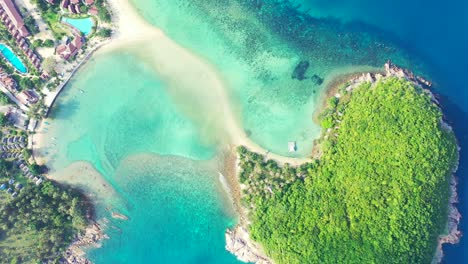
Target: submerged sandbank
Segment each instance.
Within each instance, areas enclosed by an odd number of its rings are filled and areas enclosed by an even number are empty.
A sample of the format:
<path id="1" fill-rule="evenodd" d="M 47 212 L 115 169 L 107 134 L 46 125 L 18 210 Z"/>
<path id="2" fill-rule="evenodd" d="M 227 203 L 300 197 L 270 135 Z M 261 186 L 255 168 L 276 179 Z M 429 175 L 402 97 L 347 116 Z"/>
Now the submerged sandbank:
<path id="1" fill-rule="evenodd" d="M 108 1 L 113 13 L 117 31 L 111 43 L 98 50 L 95 55 L 111 52 L 128 51 L 136 54 L 139 58 L 152 66 L 156 75 L 160 77 L 167 85 L 167 90 L 182 112 L 193 120 L 200 128 L 205 141 L 209 143 L 216 143 L 238 145 L 243 145 L 252 150 L 266 155 L 282 164 L 287 162 L 293 165 L 298 165 L 308 161 L 308 158 L 291 158 L 271 153 L 250 140 L 243 128 L 240 116 L 240 110 L 235 107 L 238 103 L 234 102 L 227 86 L 215 68 L 202 58 L 179 45 L 169 38 L 159 29 L 151 25 L 139 16 L 133 6 L 126 0 Z M 39 163 L 46 163 L 46 157 L 37 150 L 45 148 L 48 140 L 43 140 L 47 133 L 42 132 L 43 123 L 33 139 L 33 153 Z"/>
<path id="2" fill-rule="evenodd" d="M 48 175 L 48 177 L 54 180 L 69 184 L 77 187 L 83 190 L 85 195 L 91 198 L 91 200 L 95 202 L 95 204 L 100 203 L 104 204 L 108 202 L 112 199 L 115 200 L 118 196 L 117 192 L 114 189 L 92 165 L 87 162 L 81 161 L 74 162 L 62 170 L 56 171 Z"/>
<path id="3" fill-rule="evenodd" d="M 299 165 L 310 160 L 306 158 L 291 158 L 271 153 L 249 139 L 242 127 L 240 116 L 240 110 L 233 106 L 240 104 L 233 101 L 230 91 L 220 74 L 209 62 L 173 41 L 164 32 L 145 21 L 126 0 L 119 0 L 111 2 L 117 17 L 116 21 L 118 30 L 115 40 L 100 52 L 109 52 L 124 49 L 132 51 L 154 68 L 155 74 L 161 78 L 168 86 L 168 91 L 180 109 L 200 126 L 207 140 L 212 140 L 226 144 L 243 145 L 255 152 L 262 153 L 282 164 L 287 163 L 294 165 Z M 125 20 L 120 19 L 121 14 L 125 14 Z"/>

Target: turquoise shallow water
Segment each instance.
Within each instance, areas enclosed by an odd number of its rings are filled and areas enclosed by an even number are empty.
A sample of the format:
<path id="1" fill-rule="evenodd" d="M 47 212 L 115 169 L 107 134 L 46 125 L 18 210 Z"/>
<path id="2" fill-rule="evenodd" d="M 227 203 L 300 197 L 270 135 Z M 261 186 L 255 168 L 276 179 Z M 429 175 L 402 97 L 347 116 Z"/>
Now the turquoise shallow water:
<path id="1" fill-rule="evenodd" d="M 149 21 L 163 30 L 180 44 L 207 59 L 219 69 L 240 106 L 243 127 L 253 140 L 265 148 L 277 153 L 288 156 L 308 156 L 312 147 L 312 138 L 316 138 L 321 130 L 311 120 L 325 86 L 338 74 L 382 67 L 386 60 L 390 59 L 404 66 L 419 66 L 418 62 L 406 53 L 376 34 L 369 32 L 364 28 L 353 25 L 342 24 L 336 21 L 324 19 L 318 20 L 299 13 L 285 1 L 209 1 L 197 0 L 193 1 L 173 0 L 132 0 L 141 14 Z M 287 141 L 297 141 L 298 153 L 288 153 Z"/>
<path id="2" fill-rule="evenodd" d="M 98 216 L 110 219 L 108 231 L 111 239 L 105 241 L 102 249 L 90 250 L 90 257 L 97 263 L 171 263 L 176 259 L 178 263 L 236 263 L 235 258 L 224 250 L 224 230 L 236 222 L 227 198 L 218 180 L 218 162 L 209 160 L 215 155 L 214 146 L 204 143 L 198 130 L 191 121 L 181 115 L 165 92 L 164 85 L 155 76 L 151 68 L 137 60 L 130 52 L 120 52 L 102 55 L 89 62 L 70 85 L 73 89 L 68 89 L 61 96 L 52 115 L 54 120 L 46 127 L 49 147 L 43 150 L 52 158 L 51 164 L 54 171 L 60 171 L 76 160 L 90 162 L 116 190 L 118 197 L 111 198 L 98 208 Z M 129 216 L 129 221 L 113 220 L 105 208 L 110 206 Z"/>
<path id="3" fill-rule="evenodd" d="M 180 44 L 214 65 L 226 83 L 233 103 L 239 109 L 242 126 L 254 141 L 276 153 L 295 156 L 307 156 L 312 146 L 312 140 L 320 131 L 311 118 L 327 83 L 337 74 L 379 68 L 388 59 L 419 72 L 438 77 L 441 82 L 437 89 L 442 92 L 444 106 L 453 120 L 462 145 L 466 145 L 466 109 L 459 109 L 467 99 L 462 79 L 441 77 L 454 54 L 442 38 L 426 43 L 418 39 L 416 31 L 425 36 L 432 34 L 431 27 L 411 27 L 412 16 L 418 12 L 414 9 L 399 13 L 392 9 L 398 21 L 382 19 L 389 14 L 378 12 L 373 1 L 365 2 L 364 9 L 356 8 L 362 2 L 342 1 L 342 6 L 324 1 L 294 1 L 302 4 L 301 11 L 312 7 L 311 14 L 321 19 L 306 16 L 284 1 L 232 1 L 132 0 L 145 19 L 159 27 Z M 84 67 L 61 96 L 53 115 L 55 119 L 48 128 L 48 138 L 56 137 L 46 150 L 53 159 L 52 167 L 59 171 L 74 161 L 88 161 L 115 187 L 119 200 L 112 204 L 131 218 L 128 222 L 113 220 L 109 223 L 110 240 L 105 241 L 102 248 L 90 251 L 91 258 L 97 263 L 235 263 L 235 259 L 224 250 L 224 229 L 236 222 L 225 196 L 221 190 L 217 175 L 219 167 L 215 159 L 217 146 L 203 134 L 203 130 L 181 111 L 154 70 L 136 57 L 129 49 L 98 56 Z M 287 143 L 290 139 L 298 142 L 299 152 L 294 154 L 287 153 Z M 449 249 L 459 251 L 451 260 L 460 258 L 463 248 Z M 99 215 L 108 217 L 108 211 L 99 207 Z M 462 152 L 461 171 L 467 161 Z M 462 62 L 454 70 L 458 72 L 464 70 Z M 442 88 L 448 83 L 459 89 Z M 400 8 L 408 3 L 402 1 Z"/>
<path id="4" fill-rule="evenodd" d="M 183 158 L 171 156 L 162 157 L 154 156 L 137 156 L 124 161 L 117 170 L 115 176 L 116 184 L 121 186 L 121 193 L 127 202 L 128 211 L 131 217 L 129 221 L 116 226 L 121 230 L 111 228 L 109 234 L 112 239 L 105 241 L 102 249 L 96 250 L 90 253 L 92 259 L 97 263 L 237 263 L 234 257 L 224 250 L 224 233 L 226 226 L 234 223 L 232 217 L 226 214 L 225 206 L 220 199 L 216 184 L 217 178 L 213 171 L 205 168 L 198 163 Z"/>
<path id="5" fill-rule="evenodd" d="M 26 67 L 22 62 L 9 47 L 1 43 L 0 44 L 0 51 L 6 60 L 12 64 L 18 71 L 22 73 L 26 73 L 27 72 L 27 68 Z"/>

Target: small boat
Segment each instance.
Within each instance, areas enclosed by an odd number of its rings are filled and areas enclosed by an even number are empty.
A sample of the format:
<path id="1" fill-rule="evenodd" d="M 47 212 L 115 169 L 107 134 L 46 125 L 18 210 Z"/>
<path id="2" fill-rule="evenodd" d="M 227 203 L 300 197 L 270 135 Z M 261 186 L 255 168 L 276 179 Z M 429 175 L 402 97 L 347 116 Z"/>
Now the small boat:
<path id="1" fill-rule="evenodd" d="M 84 93 L 84 90 L 80 89 L 80 91 L 79 89 L 80 93 Z"/>
<path id="2" fill-rule="evenodd" d="M 291 152 L 296 152 L 297 148 L 296 141 L 289 141 L 288 144 L 288 151 Z"/>

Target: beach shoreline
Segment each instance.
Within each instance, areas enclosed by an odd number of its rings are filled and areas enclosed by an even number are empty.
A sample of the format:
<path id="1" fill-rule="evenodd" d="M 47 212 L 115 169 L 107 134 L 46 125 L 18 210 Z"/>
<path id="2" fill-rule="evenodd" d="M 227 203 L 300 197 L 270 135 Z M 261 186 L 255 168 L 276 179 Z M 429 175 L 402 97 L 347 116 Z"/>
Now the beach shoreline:
<path id="1" fill-rule="evenodd" d="M 170 75 L 179 73 L 187 67 L 193 71 L 181 86 L 190 85 L 194 77 L 199 81 L 200 72 L 209 73 L 203 78 L 202 83 L 206 84 L 212 94 L 211 100 L 218 101 L 221 108 L 214 114 L 224 116 L 222 123 L 210 123 L 208 127 L 215 128 L 217 135 L 224 144 L 230 146 L 226 154 L 223 174 L 230 187 L 230 193 L 240 217 L 241 224 L 247 222 L 241 206 L 241 188 L 237 179 L 239 171 L 236 147 L 242 145 L 251 151 L 263 154 L 268 159 L 276 160 L 281 166 L 287 163 L 297 166 L 312 160 L 308 158 L 294 158 L 286 157 L 272 153 L 250 140 L 243 129 L 239 119 L 235 114 L 224 82 L 218 73 L 208 62 L 180 46 L 169 38 L 159 29 L 151 25 L 142 18 L 134 7 L 127 0 L 116 0 L 107 2 L 113 14 L 113 20 L 116 32 L 109 42 L 97 48 L 87 55 L 86 59 L 81 62 L 68 79 L 74 78 L 75 74 L 82 65 L 86 64 L 87 60 L 93 56 L 118 50 L 131 46 L 142 46 L 145 52 L 149 50 L 151 54 L 145 53 L 140 56 L 148 56 L 152 61 L 154 69 L 167 81 L 174 84 L 175 80 L 171 79 Z M 39 164 L 47 164 L 47 156 L 39 151 L 46 146 L 45 133 L 38 133 L 33 136 L 33 156 Z M 174 53 L 179 56 L 177 61 L 187 61 L 187 65 L 166 64 Z M 232 230 L 230 234 L 239 234 L 245 243 L 249 244 L 244 233 L 238 230 Z M 80 172 L 79 168 L 66 168 L 67 173 L 71 171 Z M 192 90 L 182 91 L 182 95 L 191 95 Z M 38 130 L 43 130 L 45 120 L 42 120 Z M 361 73 L 352 73 L 353 78 L 362 75 Z M 53 179 L 67 182 L 61 177 Z M 260 260 L 264 258 L 261 254 L 257 254 Z M 331 88 L 325 95 L 334 92 Z M 108 184 L 104 179 L 101 185 Z M 258 262 L 262 264 L 271 262 Z M 222 139 L 224 135 L 228 139 Z M 231 246 L 236 249 L 235 244 Z"/>

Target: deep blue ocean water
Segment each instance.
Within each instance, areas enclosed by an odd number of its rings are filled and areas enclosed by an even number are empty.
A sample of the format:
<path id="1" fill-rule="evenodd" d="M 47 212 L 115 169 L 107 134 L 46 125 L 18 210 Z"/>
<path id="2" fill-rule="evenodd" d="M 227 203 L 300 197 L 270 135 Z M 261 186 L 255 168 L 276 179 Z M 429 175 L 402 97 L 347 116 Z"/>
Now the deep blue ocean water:
<path id="1" fill-rule="evenodd" d="M 370 26 L 374 30 L 387 32 L 387 36 L 397 43 L 397 45 L 420 57 L 430 70 L 430 76 L 435 84 L 434 91 L 439 95 L 446 118 L 454 129 L 461 148 L 460 157 L 460 163 L 457 174 L 459 181 L 458 189 L 460 202 L 458 207 L 462 215 L 461 230 L 467 234 L 468 222 L 468 181 L 466 177 L 468 173 L 468 88 L 467 82 L 468 68 L 468 1 L 464 0 L 443 1 L 427 0 L 404 0 L 384 1 L 362 0 L 293 0 L 294 3 L 301 5 L 300 9 L 306 10 L 315 17 L 331 17 L 344 22 L 362 22 Z M 468 237 L 465 235 L 456 246 L 449 245 L 444 247 L 445 257 L 442 263 L 468 263 Z"/>

